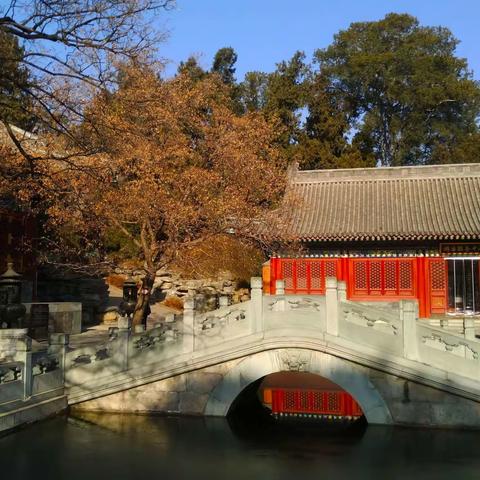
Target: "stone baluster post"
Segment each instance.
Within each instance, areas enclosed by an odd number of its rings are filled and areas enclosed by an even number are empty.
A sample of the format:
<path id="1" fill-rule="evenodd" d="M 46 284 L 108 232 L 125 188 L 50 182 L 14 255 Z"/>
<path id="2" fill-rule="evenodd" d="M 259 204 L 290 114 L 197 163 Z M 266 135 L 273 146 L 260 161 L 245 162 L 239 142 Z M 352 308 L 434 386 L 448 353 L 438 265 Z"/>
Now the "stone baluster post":
<path id="1" fill-rule="evenodd" d="M 474 320 L 473 318 L 464 316 L 463 320 L 464 328 L 464 336 L 466 340 L 476 340 L 475 331 L 475 325 Z M 470 359 L 474 359 L 474 355 L 472 351 L 468 348 L 466 346 L 462 348 L 466 349 L 465 350 L 465 358 Z"/>
<path id="2" fill-rule="evenodd" d="M 339 281 L 337 282 L 338 294 L 338 300 L 339 302 L 343 302 L 347 300 L 347 286 L 345 281 Z"/>
<path id="3" fill-rule="evenodd" d="M 253 332 L 261 332 L 264 330 L 263 319 L 263 283 L 261 277 L 251 277 L 251 294 L 252 314 L 252 318 L 251 323 Z"/>
<path id="4" fill-rule="evenodd" d="M 474 340 L 476 339 L 475 334 L 475 329 L 474 318 L 464 316 L 463 321 L 464 331 L 464 335 L 466 339 Z"/>
<path id="5" fill-rule="evenodd" d="M 194 341 L 195 335 L 195 297 L 186 297 L 184 301 L 183 324 L 182 338 L 183 346 L 183 352 L 186 353 L 193 352 L 195 347 Z"/>
<path id="6" fill-rule="evenodd" d="M 230 304 L 230 298 L 226 295 L 221 295 L 219 298 L 219 308 L 229 306 Z"/>
<path id="7" fill-rule="evenodd" d="M 410 300 L 402 300 L 400 303 L 400 315 L 402 320 L 403 330 L 403 343 L 404 357 L 408 359 L 417 361 L 419 360 L 417 330 L 417 319 L 415 302 Z"/>
<path id="8" fill-rule="evenodd" d="M 32 358 L 31 343 L 32 345 L 31 339 L 25 335 L 24 337 L 16 339 L 16 347 L 15 360 L 23 363 L 23 367 L 22 378 L 24 390 L 23 395 L 25 400 L 31 397 L 33 385 Z"/>
<path id="9" fill-rule="evenodd" d="M 276 280 L 275 283 L 275 290 L 276 300 L 274 305 L 273 306 L 273 311 L 285 311 L 286 309 L 285 288 L 285 281 L 283 280 Z"/>
<path id="10" fill-rule="evenodd" d="M 128 370 L 129 364 L 129 342 L 131 334 L 132 319 L 127 316 L 119 316 L 117 323 L 118 330 L 116 339 L 117 345 L 115 356 L 117 364 L 119 365 L 122 371 Z"/>
<path id="11" fill-rule="evenodd" d="M 279 279 L 275 281 L 275 291 L 276 295 L 285 295 L 285 282 L 286 281 Z"/>
<path id="12" fill-rule="evenodd" d="M 339 331 L 338 306 L 339 299 L 338 296 L 338 290 L 337 279 L 334 277 L 326 277 L 326 291 L 325 295 L 326 309 L 326 329 L 327 333 L 331 335 L 338 336 Z"/>
<path id="13" fill-rule="evenodd" d="M 53 333 L 49 335 L 49 343 L 48 352 L 52 354 L 58 355 L 59 367 L 62 372 L 63 382 L 65 379 L 66 357 L 69 342 L 69 335 L 64 333 Z"/>

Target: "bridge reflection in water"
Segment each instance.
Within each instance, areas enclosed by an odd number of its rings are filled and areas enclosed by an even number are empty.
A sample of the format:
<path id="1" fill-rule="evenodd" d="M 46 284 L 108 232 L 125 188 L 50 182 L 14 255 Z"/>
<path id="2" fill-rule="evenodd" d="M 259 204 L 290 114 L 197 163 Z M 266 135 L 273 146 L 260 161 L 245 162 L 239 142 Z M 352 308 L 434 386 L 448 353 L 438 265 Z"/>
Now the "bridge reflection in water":
<path id="1" fill-rule="evenodd" d="M 443 430 L 404 429 L 389 427 L 368 427 L 363 431 L 319 434 L 315 429 L 266 428 L 262 424 L 240 431 L 231 428 L 224 418 L 158 417 L 134 415 L 95 414 L 89 413 L 78 419 L 62 417 L 39 423 L 0 439 L 0 458 L 2 462 L 2 477 L 10 480 L 34 478 L 41 480 L 67 479 L 78 480 L 149 478 L 210 480 L 225 479 L 279 480 L 297 478 L 374 479 L 444 479 L 459 478 L 463 480 L 477 479 L 480 466 L 477 442 L 478 433 Z"/>

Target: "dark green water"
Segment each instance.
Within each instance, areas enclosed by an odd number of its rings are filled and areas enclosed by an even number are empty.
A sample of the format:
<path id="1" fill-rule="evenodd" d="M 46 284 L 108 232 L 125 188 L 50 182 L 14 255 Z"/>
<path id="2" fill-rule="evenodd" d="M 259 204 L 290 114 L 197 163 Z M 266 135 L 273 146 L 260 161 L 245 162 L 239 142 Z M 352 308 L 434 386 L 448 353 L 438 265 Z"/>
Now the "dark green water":
<path id="1" fill-rule="evenodd" d="M 26 479 L 44 480 L 147 479 L 220 479 L 224 480 L 245 479 L 277 480 L 288 479 L 302 480 L 319 479 L 448 479 L 453 480 L 480 479 L 480 433 L 466 432 L 368 427 L 363 434 L 351 435 L 320 434 L 316 429 L 305 432 L 265 429 L 261 427 L 255 432 L 241 434 L 232 430 L 225 419 L 101 415 L 87 417 L 87 421 L 62 417 L 39 423 L 7 436 L 0 438 L 0 476 L 1 480 Z"/>

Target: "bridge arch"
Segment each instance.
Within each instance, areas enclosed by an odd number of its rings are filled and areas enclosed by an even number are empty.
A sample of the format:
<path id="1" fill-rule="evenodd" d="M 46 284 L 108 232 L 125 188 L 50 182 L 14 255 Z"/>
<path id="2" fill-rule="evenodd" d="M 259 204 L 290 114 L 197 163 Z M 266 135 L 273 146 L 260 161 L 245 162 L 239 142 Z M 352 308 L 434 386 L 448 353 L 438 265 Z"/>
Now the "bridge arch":
<path id="1" fill-rule="evenodd" d="M 386 403 L 374 385 L 369 381 L 367 369 L 350 362 L 326 353 L 300 348 L 288 348 L 265 351 L 248 356 L 231 368 L 210 394 L 205 411 L 205 415 L 218 416 L 226 416 L 235 399 L 250 384 L 267 375 L 283 371 L 303 371 L 318 375 L 334 382 L 355 398 L 362 409 L 369 424 L 379 424 L 386 425 L 393 424 L 391 413 Z"/>

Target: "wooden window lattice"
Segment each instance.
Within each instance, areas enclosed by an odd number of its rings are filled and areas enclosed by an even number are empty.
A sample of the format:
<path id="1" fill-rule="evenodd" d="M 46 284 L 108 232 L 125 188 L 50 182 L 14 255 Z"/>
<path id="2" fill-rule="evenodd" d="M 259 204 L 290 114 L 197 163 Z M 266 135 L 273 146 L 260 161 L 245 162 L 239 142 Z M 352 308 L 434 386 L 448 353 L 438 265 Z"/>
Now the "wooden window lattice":
<path id="1" fill-rule="evenodd" d="M 313 290 L 324 291 L 325 285 L 322 264 L 320 261 L 311 261 L 310 266 L 310 273 L 311 289 Z"/>
<path id="2" fill-rule="evenodd" d="M 325 293 L 326 276 L 336 276 L 337 272 L 337 260 L 311 259 L 279 259 L 280 267 L 280 279 L 284 279 L 286 293 L 300 293 L 323 294 Z"/>
<path id="3" fill-rule="evenodd" d="M 370 262 L 370 276 L 369 287 L 370 291 L 380 291 L 382 287 L 382 264 L 378 261 Z"/>
<path id="4" fill-rule="evenodd" d="M 396 292 L 397 288 L 397 282 L 396 261 L 386 261 L 384 265 L 385 288 L 387 290 Z"/>
<path id="5" fill-rule="evenodd" d="M 287 260 L 282 262 L 282 277 L 285 283 L 285 288 L 288 289 L 293 289 L 294 287 L 293 267 L 294 267 L 293 261 L 289 261 Z"/>
<path id="6" fill-rule="evenodd" d="M 296 289 L 301 290 L 307 290 L 308 286 L 307 269 L 307 263 L 304 261 L 297 261 L 296 264 Z"/>
<path id="7" fill-rule="evenodd" d="M 353 280 L 353 286 L 352 290 L 353 295 L 364 296 L 380 296 L 403 297 L 410 297 L 415 294 L 414 259 L 353 259 Z"/>
<path id="8" fill-rule="evenodd" d="M 438 261 L 433 261 L 430 263 L 431 283 L 431 288 L 434 290 L 441 290 L 445 289 L 446 283 L 445 263 L 443 259 Z"/>
<path id="9" fill-rule="evenodd" d="M 328 277 L 336 277 L 337 275 L 337 262 L 335 261 L 325 261 L 325 269 L 326 273 L 325 276 Z"/>
<path id="10" fill-rule="evenodd" d="M 355 289 L 362 290 L 367 289 L 367 265 L 365 261 L 354 262 L 354 283 Z"/>
<path id="11" fill-rule="evenodd" d="M 399 277 L 400 289 L 404 290 L 408 289 L 409 290 L 413 290 L 413 272 L 412 263 L 408 261 L 399 261 Z"/>

